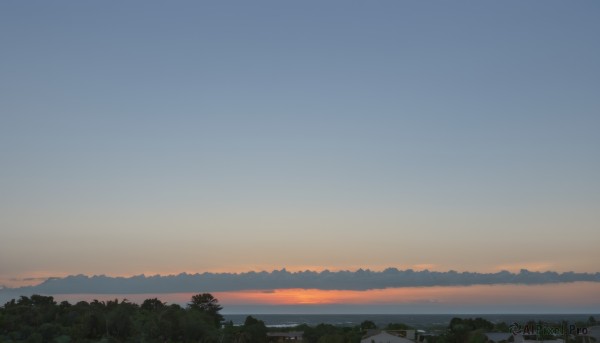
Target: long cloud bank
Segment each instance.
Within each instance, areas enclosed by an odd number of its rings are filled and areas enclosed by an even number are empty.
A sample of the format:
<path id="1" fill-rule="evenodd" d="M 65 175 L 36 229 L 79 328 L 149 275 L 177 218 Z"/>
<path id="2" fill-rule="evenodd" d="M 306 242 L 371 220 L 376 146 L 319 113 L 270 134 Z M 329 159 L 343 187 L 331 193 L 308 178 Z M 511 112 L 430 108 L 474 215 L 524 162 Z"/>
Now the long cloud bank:
<path id="1" fill-rule="evenodd" d="M 360 269 L 356 271 L 326 271 L 318 272 L 312 271 L 290 272 L 283 269 L 270 272 L 222 273 L 183 274 L 163 276 L 146 276 L 142 275 L 129 277 L 92 276 L 78 275 L 61 278 L 51 278 L 38 285 L 16 288 L 7 288 L 0 290 L 5 296 L 9 294 L 118 294 L 209 292 L 252 290 L 264 290 L 297 288 L 331 290 L 365 290 L 401 287 L 454 286 L 506 284 L 526 284 L 531 285 L 582 281 L 600 282 L 600 273 L 550 272 L 533 272 L 523 269 L 518 274 L 505 271 L 494 273 L 480 273 L 448 271 L 448 272 L 401 270 L 389 268 L 382 271 L 373 271 Z"/>

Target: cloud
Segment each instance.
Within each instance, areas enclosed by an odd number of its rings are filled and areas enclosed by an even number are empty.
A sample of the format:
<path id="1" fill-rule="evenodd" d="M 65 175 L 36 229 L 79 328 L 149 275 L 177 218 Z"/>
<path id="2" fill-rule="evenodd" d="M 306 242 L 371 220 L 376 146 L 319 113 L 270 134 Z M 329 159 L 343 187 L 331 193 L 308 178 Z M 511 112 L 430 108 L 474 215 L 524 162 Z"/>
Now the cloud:
<path id="1" fill-rule="evenodd" d="M 157 275 L 151 276 L 140 275 L 129 277 L 113 277 L 102 275 L 87 276 L 83 275 L 75 275 L 62 278 L 51 278 L 35 286 L 1 289 L 0 293 L 29 294 L 37 293 L 44 294 L 129 294 L 152 293 L 223 292 L 227 291 L 289 289 L 294 288 L 332 290 L 364 290 L 406 287 L 451 286 L 510 284 L 545 284 L 581 281 L 600 282 L 600 273 L 579 273 L 571 272 L 559 273 L 550 271 L 542 272 L 534 272 L 523 269 L 516 273 L 505 271 L 489 273 L 458 272 L 454 271 L 442 272 L 425 270 L 417 271 L 411 269 L 401 270 L 394 268 L 388 268 L 382 271 L 372 271 L 368 269 L 359 269 L 355 271 L 306 271 L 290 272 L 284 269 L 270 272 L 218 273 L 186 274 L 161 276 Z"/>
<path id="2" fill-rule="evenodd" d="M 412 266 L 412 269 L 417 270 L 430 270 L 435 269 L 439 266 L 438 265 L 429 263 L 425 263 L 421 264 L 416 264 Z"/>
<path id="3" fill-rule="evenodd" d="M 25 281 L 28 282 L 33 281 L 37 281 L 42 282 L 47 280 L 50 279 L 59 278 L 57 277 L 27 277 L 23 278 L 11 278 L 8 280 L 12 281 L 21 282 Z"/>

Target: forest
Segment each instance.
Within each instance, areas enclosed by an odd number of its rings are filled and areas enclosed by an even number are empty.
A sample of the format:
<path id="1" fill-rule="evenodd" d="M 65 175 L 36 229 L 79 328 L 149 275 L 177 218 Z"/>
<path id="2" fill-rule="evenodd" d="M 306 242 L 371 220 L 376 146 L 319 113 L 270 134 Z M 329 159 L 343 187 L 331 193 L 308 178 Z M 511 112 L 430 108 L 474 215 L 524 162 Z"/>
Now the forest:
<path id="1" fill-rule="evenodd" d="M 243 325 L 234 325 L 231 321 L 227 322 L 220 313 L 222 308 L 217 299 L 209 293 L 193 295 L 185 308 L 177 304 L 167 304 L 156 298 L 146 299 L 139 305 L 126 300 L 94 301 L 89 302 L 81 301 L 74 304 L 64 301 L 57 303 L 52 296 L 34 295 L 30 297 L 22 296 L 18 299 L 13 299 L 0 308 L 0 342 L 31 342 L 40 343 L 47 342 L 58 343 L 81 342 L 135 342 L 162 343 L 166 342 L 241 343 L 266 343 L 268 329 L 264 322 L 248 315 Z M 326 324 L 314 326 L 302 325 L 291 328 L 278 328 L 277 331 L 303 331 L 303 343 L 359 343 L 366 330 L 377 328 L 373 322 L 366 320 L 358 327 L 342 327 Z"/>
<path id="2" fill-rule="evenodd" d="M 13 299 L 0 308 L 0 342 L 54 342 L 58 343 L 77 342 L 224 342 L 222 335 L 221 324 L 223 318 L 219 312 L 222 308 L 217 299 L 208 293 L 193 295 L 186 308 L 176 304 L 167 304 L 156 298 L 147 299 L 140 305 L 125 300 L 95 301 L 81 301 L 74 304 L 64 301 L 57 303 L 52 296 L 33 295 L 30 297 L 22 296 L 18 299 Z"/>
<path id="3" fill-rule="evenodd" d="M 230 321 L 225 321 L 220 312 L 222 308 L 217 299 L 209 293 L 201 293 L 192 296 L 189 303 L 184 307 L 177 304 L 168 304 L 156 298 L 146 299 L 140 305 L 126 300 L 93 301 L 89 302 L 83 301 L 72 304 L 66 301 L 56 302 L 52 296 L 34 295 L 12 300 L 0 307 L 0 343 L 8 342 L 57 343 L 84 342 L 111 342 L 186 343 L 190 342 L 213 343 L 270 343 L 268 334 L 270 330 L 264 322 L 251 316 L 247 316 L 243 325 L 235 325 Z M 391 330 L 403 330 L 414 329 L 402 323 L 391 323 L 384 327 L 378 327 L 373 321 L 365 320 L 358 326 L 338 326 L 327 324 L 312 326 L 304 324 L 295 327 L 270 329 L 280 331 L 299 331 L 303 333 L 302 343 L 359 343 L 368 331 L 376 329 Z M 484 332 L 510 332 L 507 323 L 493 323 L 482 318 L 453 318 L 448 325 L 436 333 L 422 336 L 418 341 L 432 343 L 483 343 L 487 342 Z M 598 325 L 591 315 L 587 323 L 578 323 L 578 325 Z M 568 342 L 583 342 L 583 336 L 568 338 Z M 536 337 L 550 340 L 555 337 Z M 536 326 L 536 322 L 532 321 L 528 325 Z"/>

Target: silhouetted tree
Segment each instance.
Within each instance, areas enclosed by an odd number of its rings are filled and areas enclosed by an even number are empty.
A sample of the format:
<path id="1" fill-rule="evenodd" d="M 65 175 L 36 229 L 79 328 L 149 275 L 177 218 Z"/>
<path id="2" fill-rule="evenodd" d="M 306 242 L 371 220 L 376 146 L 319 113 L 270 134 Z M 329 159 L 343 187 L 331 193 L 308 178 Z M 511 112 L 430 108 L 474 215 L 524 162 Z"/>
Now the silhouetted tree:
<path id="1" fill-rule="evenodd" d="M 189 309 L 196 310 L 203 312 L 209 315 L 213 320 L 215 327 L 219 328 L 223 318 L 219 311 L 223 309 L 219 304 L 217 299 L 209 293 L 203 293 L 192 296 L 191 302 L 187 305 Z"/>
<path id="2" fill-rule="evenodd" d="M 243 335 L 243 336 L 247 343 L 262 343 L 266 342 L 267 338 L 267 330 L 266 326 L 262 320 L 259 320 L 251 316 L 247 316 L 245 320 L 244 324 L 241 331 L 247 335 Z"/>
<path id="3" fill-rule="evenodd" d="M 141 306 L 140 305 L 141 309 L 149 311 L 155 311 L 162 310 L 165 308 L 166 304 L 156 298 L 151 298 L 153 299 L 148 299 L 144 300 Z"/>
<path id="4" fill-rule="evenodd" d="M 376 329 L 377 327 L 375 323 L 373 321 L 369 320 L 364 320 L 360 325 L 361 330 L 364 331 L 370 330 L 372 329 Z"/>
<path id="5" fill-rule="evenodd" d="M 155 298 L 146 300 L 139 306 L 126 300 L 93 301 L 89 303 L 84 301 L 72 305 L 67 302 L 56 303 L 52 297 L 36 295 L 12 300 L 0 307 L 0 342 L 49 342 L 58 343 L 81 342 L 146 342 L 150 343 L 175 342 L 195 342 L 212 343 L 218 341 L 218 330 L 215 326 L 215 318 L 221 318 L 218 312 L 221 308 L 216 300 L 208 293 L 192 299 L 193 306 L 185 309 L 178 305 L 168 305 Z"/>

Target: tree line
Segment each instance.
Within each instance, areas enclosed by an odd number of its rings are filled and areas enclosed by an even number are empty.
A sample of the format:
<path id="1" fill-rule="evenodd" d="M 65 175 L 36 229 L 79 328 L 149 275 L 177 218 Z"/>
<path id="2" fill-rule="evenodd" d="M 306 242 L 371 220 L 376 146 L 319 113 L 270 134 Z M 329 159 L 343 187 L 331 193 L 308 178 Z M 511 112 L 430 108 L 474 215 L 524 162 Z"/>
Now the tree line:
<path id="1" fill-rule="evenodd" d="M 226 322 L 220 312 L 222 308 L 217 299 L 208 293 L 193 295 L 185 308 L 177 304 L 168 304 L 156 298 L 146 299 L 139 305 L 126 300 L 90 301 L 81 301 L 74 304 L 64 301 L 58 303 L 52 296 L 34 295 L 30 297 L 24 296 L 10 301 L 0 308 L 0 343 L 17 342 L 46 343 L 97 342 L 185 343 L 190 342 L 215 343 L 268 343 L 268 329 L 263 321 L 248 315 L 243 325 L 235 326 L 232 321 Z M 323 323 L 313 327 L 304 324 L 296 327 L 276 330 L 299 331 L 303 332 L 303 343 L 360 343 L 361 338 L 368 329 L 377 328 L 372 321 L 364 321 L 361 325 L 353 327 L 341 327 Z"/>
<path id="2" fill-rule="evenodd" d="M 52 296 L 33 295 L 29 297 L 24 296 L 10 301 L 0 308 L 0 343 L 19 342 L 44 343 L 98 342 L 183 343 L 191 342 L 212 343 L 268 343 L 268 329 L 264 322 L 251 316 L 247 316 L 243 325 L 235 326 L 232 321 L 226 322 L 220 312 L 222 308 L 217 299 L 209 293 L 202 293 L 192 296 L 189 303 L 184 307 L 177 304 L 168 304 L 156 298 L 146 299 L 139 305 L 125 300 L 93 301 L 89 302 L 81 301 L 74 304 L 64 301 L 57 303 Z M 413 328 L 405 324 L 391 323 L 386 326 L 378 328 L 374 322 L 365 319 L 359 326 L 337 326 L 329 324 L 322 324 L 311 326 L 304 324 L 289 328 L 278 328 L 277 331 L 302 331 L 304 343 L 359 343 L 368 331 L 373 329 L 394 330 L 408 330 Z M 453 318 L 448 325 L 437 334 L 426 337 L 428 343 L 486 343 L 485 332 L 510 332 L 507 323 L 493 323 L 481 318 Z M 597 325 L 596 320 L 591 316 L 587 323 L 576 323 L 579 327 Z M 583 343 L 582 337 L 569 337 L 568 341 Z M 541 337 L 548 340 L 553 337 Z M 536 325 L 532 321 L 527 324 Z"/>
<path id="3" fill-rule="evenodd" d="M 33 295 L 30 297 L 22 296 L 18 299 L 13 299 L 0 308 L 0 342 L 54 342 L 58 343 L 81 342 L 219 342 L 220 329 L 223 318 L 219 312 L 222 308 L 217 299 L 208 293 L 193 295 L 186 308 L 176 304 L 167 304 L 156 298 L 146 300 L 140 305 L 124 300 L 95 301 L 90 302 L 82 301 L 72 304 L 66 301 L 57 303 L 52 296 Z"/>

